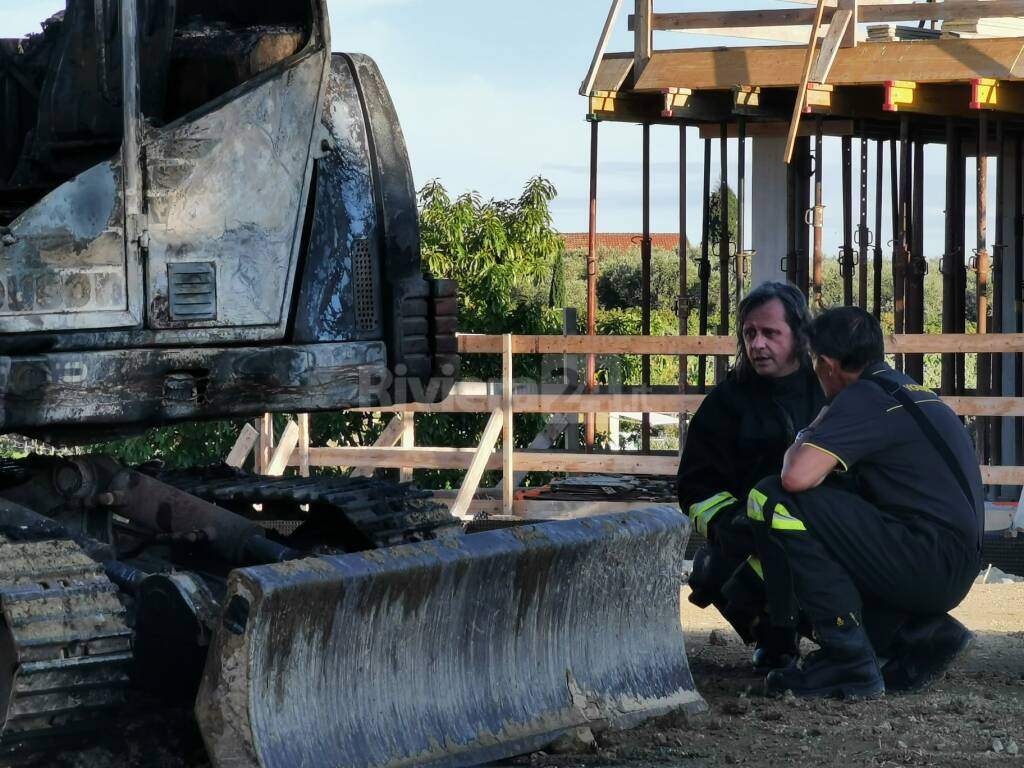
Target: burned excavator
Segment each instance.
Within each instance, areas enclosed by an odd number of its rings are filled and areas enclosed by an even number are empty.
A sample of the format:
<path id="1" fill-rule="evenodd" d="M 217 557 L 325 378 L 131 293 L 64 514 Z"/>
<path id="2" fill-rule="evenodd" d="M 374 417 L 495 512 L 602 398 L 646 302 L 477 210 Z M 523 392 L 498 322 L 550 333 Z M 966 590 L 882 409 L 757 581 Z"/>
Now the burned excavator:
<path id="1" fill-rule="evenodd" d="M 672 508 L 467 534 L 425 491 L 368 477 L 265 478 L 222 467 L 169 472 L 154 466 L 128 467 L 107 456 L 78 454 L 5 460 L 0 471 L 0 765 L 37 762 L 113 728 L 134 690 L 191 703 L 212 764 L 217 767 L 468 765 L 541 747 L 569 729 L 585 725 L 624 726 L 672 709 L 701 707 L 686 661 L 677 608 L 687 521 Z M 365 56 L 332 54 L 325 0 L 70 0 L 35 36 L 0 43 L 0 432 L 79 446 L 169 423 L 442 399 L 458 374 L 456 285 L 422 275 L 415 189 L 395 110 L 376 65 Z"/>

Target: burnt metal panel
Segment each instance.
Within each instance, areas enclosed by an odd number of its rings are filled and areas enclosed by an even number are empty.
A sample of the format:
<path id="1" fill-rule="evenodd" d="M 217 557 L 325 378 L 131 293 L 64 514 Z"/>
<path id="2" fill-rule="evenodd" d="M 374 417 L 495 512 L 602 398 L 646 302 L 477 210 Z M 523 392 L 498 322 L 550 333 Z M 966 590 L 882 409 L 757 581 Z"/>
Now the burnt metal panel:
<path id="1" fill-rule="evenodd" d="M 310 142 L 319 103 L 325 53 L 314 52 L 283 72 L 195 120 L 178 123 L 165 130 L 150 131 L 146 141 L 149 260 L 147 295 L 148 325 L 155 329 L 178 329 L 181 323 L 170 316 L 167 266 L 176 262 L 217 261 L 219 285 L 216 318 L 197 325 L 204 327 L 278 326 L 284 332 L 283 308 L 287 303 L 304 216 L 310 168 Z M 193 337 L 196 343 L 202 342 L 202 334 Z"/>
<path id="2" fill-rule="evenodd" d="M 59 331 L 87 328 L 112 328 L 136 325 L 139 319 L 129 309 L 129 294 L 140 295 L 142 278 L 127 263 L 124 238 L 123 177 L 120 162 L 111 161 L 94 167 L 56 189 L 14 221 L 0 245 L 0 333 Z"/>
<path id="3" fill-rule="evenodd" d="M 382 241 L 370 127 L 351 67 L 343 56 L 333 55 L 322 119 L 321 157 L 318 161 L 313 218 L 296 311 L 293 340 L 298 343 L 365 338 L 381 338 L 381 293 Z"/>
<path id="4" fill-rule="evenodd" d="M 318 411 L 373 404 L 385 393 L 380 383 L 386 375 L 384 346 L 379 341 L 313 345 L 228 348 L 181 348 L 58 353 L 23 356 L 0 357 L 0 432 L 37 432 L 58 424 L 51 434 L 81 430 L 95 443 L 98 427 L 148 427 L 173 421 L 252 416 L 268 412 Z"/>

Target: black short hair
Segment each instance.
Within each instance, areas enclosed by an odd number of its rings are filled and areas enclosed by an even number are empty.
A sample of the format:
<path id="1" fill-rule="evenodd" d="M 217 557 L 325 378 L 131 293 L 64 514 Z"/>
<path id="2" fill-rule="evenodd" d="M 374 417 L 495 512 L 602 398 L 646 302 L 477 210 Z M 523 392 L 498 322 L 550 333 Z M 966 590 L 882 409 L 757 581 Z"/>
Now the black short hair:
<path id="1" fill-rule="evenodd" d="M 734 367 L 738 376 L 742 379 L 757 375 L 748 358 L 743 336 L 744 323 L 751 312 L 773 300 L 779 300 L 783 307 L 787 323 L 793 334 L 797 357 L 803 367 L 810 367 L 808 336 L 810 317 L 806 297 L 795 285 L 779 282 L 769 281 L 760 285 L 744 297 L 738 306 L 736 330 L 737 334 L 737 353 Z"/>
<path id="2" fill-rule="evenodd" d="M 884 360 L 884 339 L 881 327 L 877 319 L 866 311 L 857 307 L 842 307 L 826 310 L 813 320 L 810 330 L 810 346 L 816 356 L 826 356 L 837 360 L 844 371 L 851 372 L 862 371 L 865 367 Z"/>

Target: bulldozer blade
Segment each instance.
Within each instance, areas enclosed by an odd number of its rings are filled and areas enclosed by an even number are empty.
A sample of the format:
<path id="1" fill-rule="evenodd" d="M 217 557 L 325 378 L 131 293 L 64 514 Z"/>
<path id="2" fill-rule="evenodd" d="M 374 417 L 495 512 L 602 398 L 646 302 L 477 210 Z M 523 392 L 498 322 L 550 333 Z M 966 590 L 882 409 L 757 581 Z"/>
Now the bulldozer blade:
<path id="1" fill-rule="evenodd" d="M 213 763 L 218 768 L 467 766 L 540 749 L 573 727 L 624 728 L 674 710 L 702 711 L 705 707 L 689 672 L 680 620 L 680 584 L 690 523 L 675 508 L 655 507 L 627 513 L 510 528 L 356 554 L 322 557 L 234 571 L 229 581 L 223 619 L 215 632 L 195 712 Z"/>

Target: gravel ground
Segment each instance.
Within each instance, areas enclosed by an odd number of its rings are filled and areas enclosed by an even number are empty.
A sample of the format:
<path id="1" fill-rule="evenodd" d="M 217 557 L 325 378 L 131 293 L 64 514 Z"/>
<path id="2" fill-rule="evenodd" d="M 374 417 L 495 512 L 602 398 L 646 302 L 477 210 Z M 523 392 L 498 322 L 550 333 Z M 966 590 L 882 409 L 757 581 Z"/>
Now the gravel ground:
<path id="1" fill-rule="evenodd" d="M 632 732 L 598 734 L 595 745 L 579 755 L 533 755 L 514 762 L 545 766 L 618 766 L 821 765 L 893 766 L 904 765 L 960 766 L 1024 760 L 1024 583 L 978 585 L 954 615 L 979 635 L 974 650 L 926 693 L 890 696 L 867 702 L 772 700 L 761 695 L 762 678 L 751 673 L 748 650 L 715 611 L 700 611 L 687 603 L 682 611 L 693 675 L 709 706 L 708 713 L 692 718 L 669 717 Z"/>
<path id="2" fill-rule="evenodd" d="M 702 611 L 685 602 L 682 613 L 693 675 L 710 711 L 689 719 L 673 715 L 631 732 L 599 733 L 594 743 L 569 745 L 569 754 L 535 754 L 518 758 L 506 764 L 559 768 L 739 765 L 963 766 L 1024 759 L 1024 583 L 978 585 L 955 615 L 980 636 L 973 652 L 927 693 L 891 696 L 868 702 L 769 700 L 760 695 L 762 679 L 751 672 L 748 650 L 714 610 Z M 171 713 L 152 710 L 102 746 L 55 761 L 56 768 L 210 768 L 188 712 Z"/>

